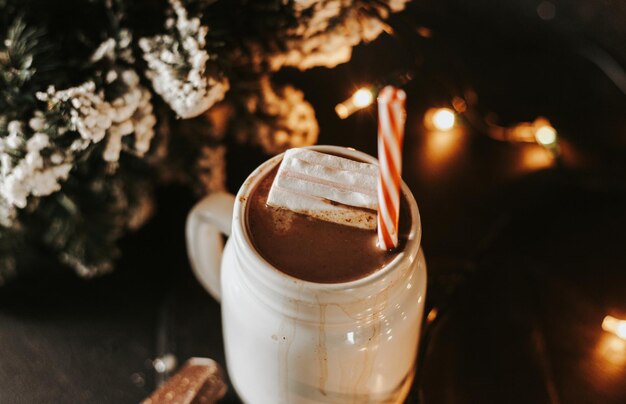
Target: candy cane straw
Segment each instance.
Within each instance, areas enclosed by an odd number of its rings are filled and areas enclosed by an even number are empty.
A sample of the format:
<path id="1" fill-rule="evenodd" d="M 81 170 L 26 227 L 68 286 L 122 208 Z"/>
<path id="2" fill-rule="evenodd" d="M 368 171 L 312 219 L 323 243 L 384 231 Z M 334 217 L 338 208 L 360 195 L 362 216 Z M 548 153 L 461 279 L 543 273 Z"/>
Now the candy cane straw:
<path id="1" fill-rule="evenodd" d="M 378 190 L 378 244 L 381 249 L 389 250 L 398 246 L 398 224 L 400 201 L 401 167 L 401 154 L 404 132 L 406 95 L 404 91 L 387 85 L 380 93 L 378 99 L 379 124 L 378 129 L 378 151 L 379 167 Z"/>

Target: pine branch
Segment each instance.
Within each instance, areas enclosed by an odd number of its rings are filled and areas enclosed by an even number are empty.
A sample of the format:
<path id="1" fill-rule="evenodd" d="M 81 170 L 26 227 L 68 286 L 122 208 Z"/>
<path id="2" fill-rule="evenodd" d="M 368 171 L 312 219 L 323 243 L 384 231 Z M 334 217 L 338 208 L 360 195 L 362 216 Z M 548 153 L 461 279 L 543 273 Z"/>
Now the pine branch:
<path id="1" fill-rule="evenodd" d="M 15 119 L 25 114 L 35 106 L 36 102 L 34 95 L 47 80 L 49 74 L 53 72 L 56 64 L 51 56 L 53 48 L 50 44 L 46 43 L 44 39 L 46 33 L 44 29 L 29 27 L 22 16 L 15 18 L 0 41 L 0 110 L 5 116 L 7 120 Z"/>

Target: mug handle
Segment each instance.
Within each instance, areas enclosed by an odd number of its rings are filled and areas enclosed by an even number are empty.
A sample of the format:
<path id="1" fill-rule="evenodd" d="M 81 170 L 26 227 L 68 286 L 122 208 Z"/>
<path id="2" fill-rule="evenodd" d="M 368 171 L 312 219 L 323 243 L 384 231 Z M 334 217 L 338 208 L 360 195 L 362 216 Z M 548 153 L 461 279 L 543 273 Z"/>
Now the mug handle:
<path id="1" fill-rule="evenodd" d="M 216 192 L 204 198 L 194 206 L 187 217 L 186 224 L 186 239 L 187 251 L 192 270 L 199 281 L 210 294 L 219 302 L 221 298 L 221 291 L 220 280 L 222 255 L 224 246 L 222 235 L 230 236 L 232 226 L 233 210 L 235 202 L 235 196 L 225 192 Z"/>

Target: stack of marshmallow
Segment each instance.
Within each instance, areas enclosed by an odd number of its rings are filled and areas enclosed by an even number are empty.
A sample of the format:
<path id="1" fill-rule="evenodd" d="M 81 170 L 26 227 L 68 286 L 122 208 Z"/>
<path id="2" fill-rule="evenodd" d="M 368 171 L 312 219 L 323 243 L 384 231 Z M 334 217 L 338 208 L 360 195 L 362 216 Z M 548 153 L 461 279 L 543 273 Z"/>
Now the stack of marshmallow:
<path id="1" fill-rule="evenodd" d="M 376 217 L 378 206 L 377 191 L 378 168 L 375 164 L 364 163 L 336 156 L 305 149 L 290 149 L 285 154 L 269 193 L 267 204 L 271 206 L 286 209 L 322 220 L 364 229 L 375 230 L 377 223 Z"/>

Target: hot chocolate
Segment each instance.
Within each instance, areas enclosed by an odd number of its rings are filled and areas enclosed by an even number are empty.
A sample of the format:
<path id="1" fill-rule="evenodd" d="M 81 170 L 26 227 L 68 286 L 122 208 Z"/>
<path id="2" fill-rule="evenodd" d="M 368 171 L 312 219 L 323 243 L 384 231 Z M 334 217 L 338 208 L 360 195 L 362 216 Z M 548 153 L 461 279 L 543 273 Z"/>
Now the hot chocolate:
<path id="1" fill-rule="evenodd" d="M 377 247 L 377 234 L 375 230 L 367 230 L 324 221 L 284 209 L 273 208 L 266 204 L 269 191 L 278 169 L 276 166 L 258 184 L 249 197 L 246 217 L 247 231 L 254 246 L 263 258 L 279 270 L 291 276 L 307 281 L 319 283 L 338 283 L 352 281 L 366 276 L 382 268 L 396 257 L 404 248 L 411 226 L 410 217 L 406 201 L 401 197 L 399 245 L 394 251 L 383 251 Z"/>

